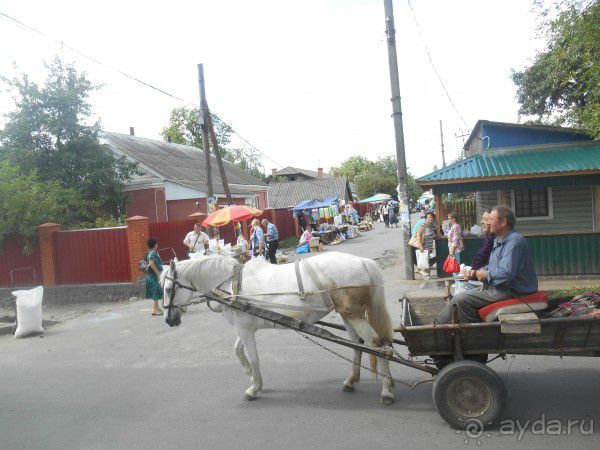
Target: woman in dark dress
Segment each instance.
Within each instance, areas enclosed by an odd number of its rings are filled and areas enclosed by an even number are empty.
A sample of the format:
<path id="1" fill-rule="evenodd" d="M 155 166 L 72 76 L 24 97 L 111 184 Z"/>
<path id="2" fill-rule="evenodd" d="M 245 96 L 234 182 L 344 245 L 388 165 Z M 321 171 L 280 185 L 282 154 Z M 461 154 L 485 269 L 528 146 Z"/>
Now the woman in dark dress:
<path id="1" fill-rule="evenodd" d="M 491 232 L 489 221 L 489 211 L 484 211 L 481 222 L 483 233 L 483 237 L 482 242 L 478 251 L 474 257 L 472 263 L 472 270 L 475 271 L 484 267 L 488 264 L 491 253 L 493 247 L 493 243 L 496 236 Z"/>
<path id="2" fill-rule="evenodd" d="M 154 238 L 149 238 L 147 244 L 149 249 L 146 256 L 148 263 L 148 269 L 146 275 L 146 298 L 153 299 L 152 315 L 162 315 L 162 311 L 159 307 L 158 303 L 163 297 L 163 292 L 159 282 L 160 275 L 162 271 L 162 261 L 158 253 L 158 241 Z"/>

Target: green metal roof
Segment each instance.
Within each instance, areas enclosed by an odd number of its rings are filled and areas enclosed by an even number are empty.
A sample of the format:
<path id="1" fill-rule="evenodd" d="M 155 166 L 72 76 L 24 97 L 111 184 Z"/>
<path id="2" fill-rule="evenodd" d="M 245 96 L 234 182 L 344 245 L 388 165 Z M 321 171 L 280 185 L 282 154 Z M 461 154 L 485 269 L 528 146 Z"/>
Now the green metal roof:
<path id="1" fill-rule="evenodd" d="M 425 186 L 429 183 L 452 182 L 456 180 L 468 180 L 473 178 L 500 177 L 532 174 L 534 176 L 541 174 L 580 171 L 589 171 L 600 170 L 600 143 L 594 142 L 589 144 L 585 143 L 531 146 L 507 149 L 486 150 L 482 154 L 477 154 L 421 177 L 415 180 L 420 184 Z"/>

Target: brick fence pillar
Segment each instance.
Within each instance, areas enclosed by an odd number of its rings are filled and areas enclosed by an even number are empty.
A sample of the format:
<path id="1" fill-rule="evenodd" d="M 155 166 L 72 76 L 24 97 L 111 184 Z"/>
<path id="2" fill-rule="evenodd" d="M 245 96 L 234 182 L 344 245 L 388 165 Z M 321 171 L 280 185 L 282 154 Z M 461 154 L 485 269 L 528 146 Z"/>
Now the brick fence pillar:
<path id="1" fill-rule="evenodd" d="M 57 283 L 57 267 L 54 237 L 54 233 L 60 231 L 61 225 L 54 223 L 45 223 L 38 226 L 40 251 L 42 274 L 42 282 L 44 286 L 55 286 Z"/>
<path id="2" fill-rule="evenodd" d="M 293 218 L 294 222 L 294 226 L 295 234 L 298 238 L 299 237 L 301 236 L 301 231 L 298 218 L 296 217 Z"/>
<path id="3" fill-rule="evenodd" d="M 134 216 L 127 219 L 127 233 L 129 256 L 131 281 L 135 283 L 141 274 L 139 270 L 139 263 L 144 257 L 148 251 L 147 242 L 149 238 L 149 218 L 142 216 Z"/>

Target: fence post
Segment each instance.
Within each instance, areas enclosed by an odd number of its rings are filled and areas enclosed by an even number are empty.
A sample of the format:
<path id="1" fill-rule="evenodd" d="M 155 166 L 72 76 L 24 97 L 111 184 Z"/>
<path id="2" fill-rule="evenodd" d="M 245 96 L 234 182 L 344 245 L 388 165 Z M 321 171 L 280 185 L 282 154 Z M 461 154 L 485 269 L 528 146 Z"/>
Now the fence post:
<path id="1" fill-rule="evenodd" d="M 57 265 L 55 257 L 56 253 L 55 250 L 54 233 L 60 231 L 61 225 L 54 223 L 45 223 L 37 227 L 39 235 L 40 254 L 42 273 L 42 284 L 45 286 L 55 286 L 57 283 Z"/>
<path id="2" fill-rule="evenodd" d="M 149 238 L 149 221 L 148 217 L 140 216 L 134 216 L 127 219 L 127 234 L 130 268 L 130 280 L 135 283 L 141 274 L 139 271 L 139 262 L 146 254 L 148 249 L 147 245 L 147 241 Z"/>

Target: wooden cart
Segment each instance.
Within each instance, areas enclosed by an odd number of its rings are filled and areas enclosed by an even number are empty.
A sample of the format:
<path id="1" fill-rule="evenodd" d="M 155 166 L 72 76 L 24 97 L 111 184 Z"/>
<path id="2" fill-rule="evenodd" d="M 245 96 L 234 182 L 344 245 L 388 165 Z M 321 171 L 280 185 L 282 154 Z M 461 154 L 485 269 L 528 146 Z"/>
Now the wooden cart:
<path id="1" fill-rule="evenodd" d="M 401 326 L 395 331 L 400 333 L 404 339 L 394 339 L 394 343 L 406 346 L 411 357 L 424 357 L 423 360 L 407 359 L 396 352 L 392 354 L 380 348 L 354 342 L 330 332 L 323 327 L 345 330 L 342 325 L 323 322 L 315 324 L 306 323 L 285 315 L 253 305 L 251 300 L 239 296 L 234 299 L 228 294 L 222 296 L 214 292 L 204 295 L 208 301 L 214 301 L 271 322 L 278 326 L 287 328 L 337 344 L 369 353 L 381 358 L 428 373 L 433 376 L 433 398 L 436 409 L 442 418 L 455 428 L 463 429 L 468 426 L 485 426 L 498 421 L 501 417 L 507 402 L 506 388 L 502 379 L 495 371 L 486 365 L 490 355 L 504 356 L 511 354 L 568 356 L 600 356 L 600 320 L 592 318 L 560 318 L 539 320 L 539 334 L 510 334 L 502 333 L 500 322 L 465 324 L 458 323 L 456 310 L 454 323 L 442 325 L 432 325 L 433 318 L 444 305 L 443 299 L 433 299 L 412 302 L 402 298 Z"/>

